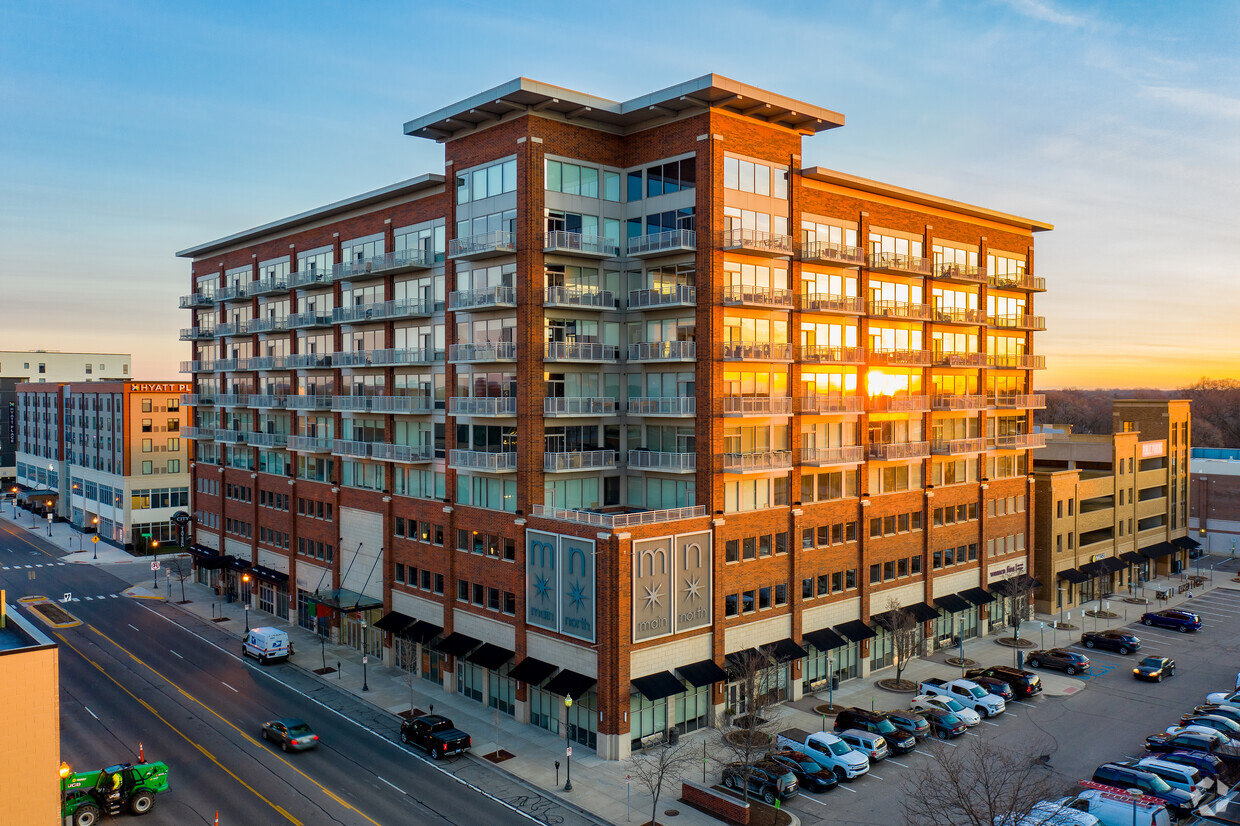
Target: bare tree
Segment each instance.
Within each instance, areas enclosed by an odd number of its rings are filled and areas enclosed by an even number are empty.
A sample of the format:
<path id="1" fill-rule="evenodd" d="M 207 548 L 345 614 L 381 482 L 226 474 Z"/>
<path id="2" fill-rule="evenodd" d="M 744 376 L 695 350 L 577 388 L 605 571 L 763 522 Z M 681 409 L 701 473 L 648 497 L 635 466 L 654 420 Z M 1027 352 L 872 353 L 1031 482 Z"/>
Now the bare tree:
<path id="1" fill-rule="evenodd" d="M 730 671 L 738 686 L 738 705 L 724 726 L 721 741 L 726 759 L 738 763 L 743 799 L 748 803 L 750 782 L 754 762 L 770 751 L 775 742 L 774 722 L 765 714 L 775 705 L 773 677 L 770 668 L 776 662 L 772 645 L 730 655 Z"/>
<path id="2" fill-rule="evenodd" d="M 414 692 L 415 678 L 418 672 L 417 653 L 417 643 L 413 638 L 402 634 L 395 634 L 393 638 L 393 647 L 398 667 L 407 670 L 411 714 L 415 706 L 415 696 Z"/>
<path id="3" fill-rule="evenodd" d="M 192 562 L 189 558 L 181 556 L 173 556 L 161 564 L 166 574 L 170 579 L 178 580 L 181 588 L 182 604 L 188 602 L 185 595 L 185 582 L 192 574 Z"/>
<path id="4" fill-rule="evenodd" d="M 1021 574 L 1011 580 L 1006 598 L 1007 604 L 1007 623 L 1013 630 L 1013 639 L 1019 643 L 1021 625 L 1034 617 L 1034 604 L 1032 598 L 1035 587 L 1035 580 L 1027 574 Z"/>
<path id="5" fill-rule="evenodd" d="M 652 798 L 652 810 L 651 824 L 657 825 L 658 802 L 662 791 L 673 791 L 666 786 L 673 785 L 681 779 L 690 767 L 696 763 L 696 754 L 683 742 L 673 745 L 666 742 L 646 748 L 631 759 L 631 773 L 638 783 Z"/>
<path id="6" fill-rule="evenodd" d="M 896 670 L 896 681 L 901 683 L 903 672 L 909 661 L 922 653 L 924 634 L 921 622 L 895 598 L 888 598 L 886 616 L 888 629 L 892 636 L 894 663 Z"/>
<path id="7" fill-rule="evenodd" d="M 1034 743 L 1025 750 L 1009 750 L 991 741 L 982 740 L 965 749 L 952 749 L 933 742 L 924 750 L 931 764 L 925 769 L 904 774 L 902 782 L 904 818 L 908 826 L 993 826 L 997 823 L 1016 823 L 1031 813 L 1037 803 L 1062 796 L 1060 792 L 1069 781 L 1055 773 L 1048 765 L 1049 755 L 1045 743 Z M 1044 819 L 1034 818 L 1033 823 L 1054 822 L 1048 813 Z"/>

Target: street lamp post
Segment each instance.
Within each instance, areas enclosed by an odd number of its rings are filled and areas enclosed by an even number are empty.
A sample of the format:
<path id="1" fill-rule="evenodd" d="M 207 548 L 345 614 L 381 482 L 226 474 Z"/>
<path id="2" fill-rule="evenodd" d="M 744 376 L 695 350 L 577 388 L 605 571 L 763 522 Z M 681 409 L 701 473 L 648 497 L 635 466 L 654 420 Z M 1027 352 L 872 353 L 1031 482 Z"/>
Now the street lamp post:
<path id="1" fill-rule="evenodd" d="M 92 523 L 95 527 L 92 539 L 93 551 L 93 559 L 97 561 L 98 535 L 98 516 L 92 518 Z"/>
<path id="2" fill-rule="evenodd" d="M 571 779 L 571 742 L 569 736 L 569 727 L 568 714 L 571 710 L 573 701 L 571 696 L 566 695 L 564 702 L 566 709 L 565 731 L 566 753 L 566 782 L 564 788 L 566 792 L 572 790 Z"/>
<path id="3" fill-rule="evenodd" d="M 158 552 L 159 540 L 152 540 L 150 545 L 154 553 L 154 582 L 153 587 L 157 589 L 159 568 L 158 565 Z"/>
<path id="4" fill-rule="evenodd" d="M 243 573 L 241 577 L 242 586 L 241 589 L 241 596 L 243 603 L 245 614 L 245 630 L 247 634 L 249 630 L 248 619 L 248 613 L 250 606 L 250 593 L 249 589 L 250 573 Z"/>

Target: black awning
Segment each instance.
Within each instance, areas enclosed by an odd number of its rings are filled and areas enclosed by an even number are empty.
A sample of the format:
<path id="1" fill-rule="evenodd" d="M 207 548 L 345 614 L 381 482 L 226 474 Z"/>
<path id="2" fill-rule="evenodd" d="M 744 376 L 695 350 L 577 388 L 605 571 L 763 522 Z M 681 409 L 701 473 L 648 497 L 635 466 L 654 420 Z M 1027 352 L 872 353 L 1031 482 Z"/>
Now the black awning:
<path id="1" fill-rule="evenodd" d="M 590 690 L 597 682 L 596 678 L 586 676 L 570 670 L 564 669 L 557 674 L 542 688 L 549 693 L 569 697 L 580 697 Z"/>
<path id="2" fill-rule="evenodd" d="M 316 592 L 306 598 L 310 601 L 325 606 L 332 610 L 344 613 L 348 613 L 378 609 L 384 607 L 382 601 L 347 589 L 340 588 L 322 592 Z"/>
<path id="3" fill-rule="evenodd" d="M 194 563 L 200 568 L 211 570 L 215 570 L 224 567 L 227 563 L 227 558 L 218 551 L 196 544 L 189 547 L 189 552 L 194 558 Z"/>
<path id="4" fill-rule="evenodd" d="M 860 642 L 874 637 L 878 635 L 865 623 L 859 620 L 853 620 L 834 626 L 834 630 L 847 639 L 853 642 Z"/>
<path id="5" fill-rule="evenodd" d="M 484 643 L 481 647 L 466 656 L 466 660 L 489 670 L 496 670 L 515 656 L 515 652 L 489 643 Z"/>
<path id="6" fill-rule="evenodd" d="M 979 587 L 974 587 L 959 592 L 964 598 L 973 604 L 979 606 L 988 604 L 995 601 L 994 597 L 984 589 Z"/>
<path id="7" fill-rule="evenodd" d="M 1018 574 L 1011 577 L 987 584 L 992 594 L 1003 597 L 1011 596 L 1029 589 L 1034 589 L 1042 587 L 1042 582 L 1026 574 Z"/>
<path id="8" fill-rule="evenodd" d="M 727 672 L 712 660 L 704 660 L 691 664 L 678 667 L 676 670 L 695 687 L 701 687 L 711 685 L 716 682 L 726 681 L 727 677 Z"/>
<path id="9" fill-rule="evenodd" d="M 807 642 L 819 651 L 826 652 L 836 648 L 846 646 L 849 642 L 832 630 L 824 628 L 819 630 L 803 633 L 803 642 Z"/>
<path id="10" fill-rule="evenodd" d="M 289 579 L 289 574 L 259 565 L 254 565 L 249 569 L 249 573 L 257 578 L 276 585 L 282 585 L 287 583 Z"/>
<path id="11" fill-rule="evenodd" d="M 455 657 L 461 657 L 480 645 L 482 641 L 464 634 L 454 632 L 433 646 L 444 654 Z"/>
<path id="12" fill-rule="evenodd" d="M 973 606 L 962 597 L 956 594 L 951 594 L 935 598 L 934 601 L 935 606 L 949 613 L 955 613 L 968 610 Z"/>
<path id="13" fill-rule="evenodd" d="M 1076 569 L 1068 569 L 1057 572 L 1058 578 L 1062 579 L 1074 584 L 1081 584 L 1091 579 L 1090 575 Z"/>
<path id="14" fill-rule="evenodd" d="M 1128 567 L 1124 561 L 1115 557 L 1109 557 L 1102 560 L 1103 568 L 1106 573 L 1114 573 L 1123 570 Z"/>
<path id="15" fill-rule="evenodd" d="M 379 630 L 395 634 L 399 633 L 418 621 L 414 618 L 397 611 L 389 611 L 382 618 L 375 622 L 373 627 Z"/>
<path id="16" fill-rule="evenodd" d="M 1140 549 L 1138 552 L 1149 559 L 1158 559 L 1181 551 L 1181 549 L 1169 542 L 1161 542 L 1152 546 Z"/>
<path id="17" fill-rule="evenodd" d="M 1081 565 L 1079 571 L 1089 577 L 1095 577 L 1100 576 L 1106 573 L 1105 567 L 1102 560 L 1098 560 L 1085 563 Z"/>
<path id="18" fill-rule="evenodd" d="M 1129 563 L 1135 565 L 1142 565 L 1147 562 L 1147 558 L 1136 552 L 1129 551 L 1120 554 L 1120 559 L 1124 560 Z"/>
<path id="19" fill-rule="evenodd" d="M 769 659 L 757 648 L 749 648 L 726 654 L 725 659 L 728 670 L 734 673 L 745 669 L 746 663 L 756 658 L 762 661 L 760 667 L 766 667 L 769 663 Z"/>
<path id="20" fill-rule="evenodd" d="M 1172 543 L 1180 548 L 1188 550 L 1193 550 L 1201 547 L 1201 544 L 1195 539 L 1186 536 L 1174 539 Z"/>
<path id="21" fill-rule="evenodd" d="M 685 692 L 686 689 L 682 682 L 668 671 L 663 671 L 657 673 L 633 679 L 631 683 L 647 700 L 654 701 Z"/>
<path id="22" fill-rule="evenodd" d="M 526 657 L 510 671 L 509 676 L 514 680 L 536 686 L 540 685 L 558 667 L 532 657 Z"/>
<path id="23" fill-rule="evenodd" d="M 186 550 L 195 557 L 208 558 L 223 558 L 219 551 L 197 544 L 191 544 Z"/>
<path id="24" fill-rule="evenodd" d="M 916 622 L 924 622 L 938 618 L 940 614 L 938 609 L 925 603 L 914 603 L 901 608 Z M 877 623 L 890 631 L 896 614 L 896 609 L 871 616 L 871 621 Z"/>
<path id="25" fill-rule="evenodd" d="M 442 627 L 429 622 L 418 620 L 413 624 L 401 630 L 400 635 L 413 640 L 416 642 L 424 645 L 432 639 L 442 633 Z"/>
<path id="26" fill-rule="evenodd" d="M 808 652 L 789 637 L 775 642 L 772 647 L 772 655 L 776 662 L 783 663 L 803 658 L 808 656 Z"/>
<path id="27" fill-rule="evenodd" d="M 252 567 L 252 563 L 248 560 L 245 560 L 238 557 L 230 556 L 226 557 L 227 565 L 230 569 L 242 572 L 248 571 Z"/>

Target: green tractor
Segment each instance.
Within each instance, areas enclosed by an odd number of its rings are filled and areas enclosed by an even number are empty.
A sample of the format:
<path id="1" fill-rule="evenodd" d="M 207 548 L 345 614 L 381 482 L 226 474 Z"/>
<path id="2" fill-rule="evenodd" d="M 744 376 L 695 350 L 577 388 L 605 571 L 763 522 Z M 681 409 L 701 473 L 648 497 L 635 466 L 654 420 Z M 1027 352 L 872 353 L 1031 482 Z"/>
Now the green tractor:
<path id="1" fill-rule="evenodd" d="M 162 762 L 136 764 L 119 764 L 96 771 L 74 773 L 67 764 L 62 763 L 60 771 L 62 792 L 62 817 L 71 817 L 73 826 L 94 826 L 99 822 L 101 814 L 119 815 L 126 806 L 131 814 L 140 816 L 149 813 L 155 807 L 155 795 L 168 790 L 168 766 Z"/>

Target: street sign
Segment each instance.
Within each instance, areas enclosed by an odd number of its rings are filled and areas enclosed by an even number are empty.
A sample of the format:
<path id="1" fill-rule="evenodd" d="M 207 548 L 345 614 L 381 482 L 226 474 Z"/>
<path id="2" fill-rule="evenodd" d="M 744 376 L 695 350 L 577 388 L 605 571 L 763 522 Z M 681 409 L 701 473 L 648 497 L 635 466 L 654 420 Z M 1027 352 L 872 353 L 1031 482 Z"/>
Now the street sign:
<path id="1" fill-rule="evenodd" d="M 100 541 L 98 536 L 96 535 L 91 538 L 92 543 L 97 543 Z"/>
<path id="2" fill-rule="evenodd" d="M 566 756 L 571 757 L 572 753 L 572 748 L 573 747 L 569 746 L 566 749 Z"/>
<path id="3" fill-rule="evenodd" d="M 141 536 L 148 539 L 152 537 L 152 533 L 142 533 Z"/>
<path id="4" fill-rule="evenodd" d="M 368 656 L 363 656 L 363 664 L 367 664 L 368 662 Z"/>
<path id="5" fill-rule="evenodd" d="M 153 561 L 149 564 L 152 571 L 157 571 L 160 567 L 160 561 Z"/>
<path id="6" fill-rule="evenodd" d="M 52 513 L 48 513 L 46 518 L 49 523 L 52 523 L 54 518 L 54 514 Z"/>

